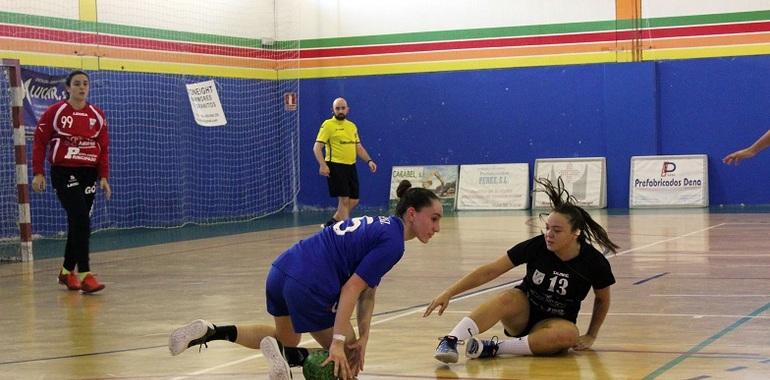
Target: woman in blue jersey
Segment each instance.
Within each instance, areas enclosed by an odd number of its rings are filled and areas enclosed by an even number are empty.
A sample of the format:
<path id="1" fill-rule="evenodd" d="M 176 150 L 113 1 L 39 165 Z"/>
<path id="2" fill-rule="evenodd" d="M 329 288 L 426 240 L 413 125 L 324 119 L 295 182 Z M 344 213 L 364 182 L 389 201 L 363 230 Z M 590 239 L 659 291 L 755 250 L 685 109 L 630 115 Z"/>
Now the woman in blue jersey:
<path id="1" fill-rule="evenodd" d="M 489 282 L 519 265 L 526 263 L 526 275 L 518 286 L 505 290 L 483 303 L 459 322 L 448 335 L 442 337 L 434 355 L 437 360 L 447 363 L 453 363 L 458 361 L 457 344 L 465 343 L 466 356 L 473 359 L 491 357 L 501 354 L 526 355 L 549 355 L 572 349 L 583 350 L 591 347 L 608 312 L 610 301 L 610 287 L 615 281 L 608 260 L 590 243 L 594 243 L 612 253 L 619 247 L 609 239 L 607 232 L 580 207 L 564 188 L 561 179 L 555 185 L 545 179 L 537 179 L 552 202 L 552 210 L 548 215 L 543 233 L 516 245 L 499 258 L 470 272 L 436 297 L 427 307 L 424 318 L 437 308 L 439 316 L 447 309 L 451 297 Z M 575 323 L 582 302 L 592 287 L 595 297 L 589 329 L 581 336 Z M 493 327 L 498 321 L 504 326 L 504 334 L 513 338 L 500 341 L 495 338 L 487 340 L 480 339 L 477 335 Z"/>
<path id="2" fill-rule="evenodd" d="M 308 355 L 308 349 L 298 347 L 302 333 L 309 332 L 322 347 L 329 350 L 329 358 L 325 363 L 333 362 L 335 375 L 342 379 L 352 379 L 362 370 L 373 311 L 375 291 L 382 278 L 403 256 L 406 241 L 415 238 L 425 244 L 439 231 L 443 208 L 437 196 L 429 190 L 421 188 L 411 188 L 411 184 L 404 180 L 398 185 L 397 194 L 400 198 L 394 216 L 362 217 L 338 222 L 295 244 L 275 260 L 267 276 L 266 285 L 267 310 L 274 318 L 275 325 L 228 325 L 216 326 L 204 320 L 196 320 L 172 332 L 169 338 L 169 349 L 172 355 L 177 355 L 189 347 L 215 340 L 227 340 L 251 348 L 261 348 L 270 365 L 269 380 L 282 380 L 290 378 L 289 366 L 300 366 Z M 358 338 L 350 320 L 356 306 L 357 310 Z"/>

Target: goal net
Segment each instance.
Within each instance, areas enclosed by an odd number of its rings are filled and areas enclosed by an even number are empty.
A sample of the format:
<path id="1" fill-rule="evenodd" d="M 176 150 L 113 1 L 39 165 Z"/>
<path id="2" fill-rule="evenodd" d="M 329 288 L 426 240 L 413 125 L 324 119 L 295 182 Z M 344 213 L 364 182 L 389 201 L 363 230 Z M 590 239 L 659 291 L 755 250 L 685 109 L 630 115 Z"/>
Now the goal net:
<path id="1" fill-rule="evenodd" d="M 281 75 L 298 67 L 299 42 L 293 41 L 176 32 L 156 28 L 116 26 L 108 23 L 98 29 L 106 34 L 113 33 L 164 52 L 182 47 L 195 50 L 179 55 L 187 58 L 200 56 L 200 62 L 186 63 L 191 73 L 154 70 L 151 61 L 146 70 L 124 70 L 110 66 L 106 57 L 98 58 L 99 69 L 85 67 L 91 82 L 89 101 L 106 111 L 110 137 L 110 184 L 114 194 L 108 202 L 98 190 L 92 213 L 92 230 L 146 227 L 155 228 L 177 227 L 188 223 L 209 224 L 247 220 L 267 216 L 293 206 L 299 189 L 299 110 L 286 108 L 286 93 L 299 93 L 299 81 L 296 75 Z M 7 80 L 2 85 L 0 132 L 0 248 L 18 241 L 18 210 L 14 169 L 12 133 L 8 117 Z M 50 186 L 49 167 L 46 162 L 47 188 L 45 192 L 31 194 L 32 231 L 36 237 L 65 237 L 67 229 L 66 216 Z M 213 80 L 227 122 L 225 126 L 206 127 L 196 123 L 186 86 Z M 178 20 L 173 9 L 163 9 L 165 3 L 151 3 L 157 9 L 143 10 L 138 5 L 110 2 L 114 6 L 124 4 L 125 9 L 99 10 L 100 17 L 141 18 L 143 11 L 161 20 Z M 65 75 L 72 70 L 47 66 L 28 66 L 22 61 L 22 69 L 55 77 Z M 225 68 L 201 74 L 197 67 L 227 66 L 233 51 L 239 52 L 241 65 L 234 74 Z M 28 175 L 31 183 L 32 125 L 28 125 L 27 147 Z M 275 72 L 271 75 L 249 75 L 248 59 L 255 60 L 254 70 L 265 70 L 267 64 Z M 206 23 L 204 11 L 188 10 L 191 23 Z M 32 21 L 16 20 L 19 24 L 45 24 L 46 18 L 29 16 Z M 40 39 L 47 39 L 53 31 L 41 31 Z M 289 25 L 292 20 L 274 20 Z"/>

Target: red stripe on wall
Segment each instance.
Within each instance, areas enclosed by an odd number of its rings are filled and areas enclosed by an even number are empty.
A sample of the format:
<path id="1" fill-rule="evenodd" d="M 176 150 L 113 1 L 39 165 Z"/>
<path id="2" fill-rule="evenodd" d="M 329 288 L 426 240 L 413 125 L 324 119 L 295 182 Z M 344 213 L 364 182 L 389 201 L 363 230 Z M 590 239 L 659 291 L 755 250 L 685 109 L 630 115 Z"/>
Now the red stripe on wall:
<path id="1" fill-rule="evenodd" d="M 173 52 L 212 55 L 219 55 L 263 59 L 273 59 L 274 53 L 269 50 L 254 48 L 243 48 L 220 45 L 186 43 L 166 40 L 157 40 L 98 34 L 73 32 L 67 31 L 0 24 L 0 36 L 5 36 L 17 38 L 50 41 L 80 44 L 100 45 Z"/>
<path id="2" fill-rule="evenodd" d="M 607 32 L 544 36 L 517 37 L 481 40 L 458 41 L 410 44 L 336 48 L 328 49 L 300 50 L 300 58 L 320 58 L 342 56 L 386 54 L 429 51 L 508 47 L 532 45 L 542 45 L 599 42 L 630 39 L 632 35 L 631 31 Z"/>
<path id="3" fill-rule="evenodd" d="M 724 34 L 732 34 L 749 33 L 770 31 L 770 21 L 761 22 L 738 24 L 714 25 L 699 26 L 679 28 L 648 29 L 643 32 L 646 38 L 661 38 L 691 36 L 700 36 Z"/>
<path id="4" fill-rule="evenodd" d="M 96 34 L 84 32 L 79 32 L 58 30 L 12 25 L 0 24 L 0 36 L 5 36 L 17 38 L 31 39 L 73 43 L 93 44 L 96 43 Z"/>
<path id="5" fill-rule="evenodd" d="M 152 40 L 110 35 L 99 35 L 98 42 L 101 45 L 163 51 L 171 51 L 181 53 L 185 53 L 209 55 L 220 55 L 249 58 L 262 59 L 274 59 L 274 54 L 271 50 L 232 47 L 228 46 L 184 43 L 165 40 Z"/>

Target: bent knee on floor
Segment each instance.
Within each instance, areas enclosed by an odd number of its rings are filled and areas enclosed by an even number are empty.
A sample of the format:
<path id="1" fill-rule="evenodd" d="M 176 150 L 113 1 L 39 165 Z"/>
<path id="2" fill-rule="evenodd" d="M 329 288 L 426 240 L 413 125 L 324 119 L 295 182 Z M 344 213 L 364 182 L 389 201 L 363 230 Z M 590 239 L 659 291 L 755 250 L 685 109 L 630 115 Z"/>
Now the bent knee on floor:
<path id="1" fill-rule="evenodd" d="M 569 321 L 561 319 L 551 319 L 542 321 L 531 330 L 530 335 L 530 340 L 533 353 L 543 355 L 548 355 L 560 353 L 572 347 L 577 344 L 579 333 L 576 325 Z"/>

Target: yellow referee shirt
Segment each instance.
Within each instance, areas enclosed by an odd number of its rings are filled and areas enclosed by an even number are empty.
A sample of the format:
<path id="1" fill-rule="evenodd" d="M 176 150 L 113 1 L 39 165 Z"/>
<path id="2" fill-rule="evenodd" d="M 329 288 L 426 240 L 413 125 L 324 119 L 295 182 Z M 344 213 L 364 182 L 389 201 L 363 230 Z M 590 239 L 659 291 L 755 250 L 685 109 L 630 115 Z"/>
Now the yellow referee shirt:
<path id="1" fill-rule="evenodd" d="M 352 122 L 346 119 L 341 121 L 333 117 L 324 121 L 321 126 L 317 136 L 316 141 L 325 144 L 325 161 L 328 161 L 343 164 L 355 164 L 356 158 L 356 144 L 360 143 L 356 125 Z"/>

